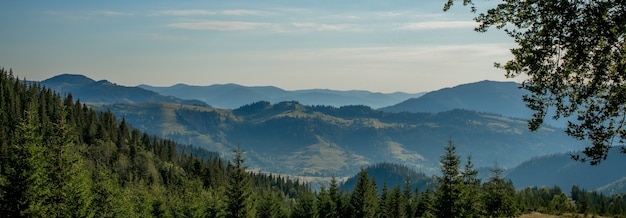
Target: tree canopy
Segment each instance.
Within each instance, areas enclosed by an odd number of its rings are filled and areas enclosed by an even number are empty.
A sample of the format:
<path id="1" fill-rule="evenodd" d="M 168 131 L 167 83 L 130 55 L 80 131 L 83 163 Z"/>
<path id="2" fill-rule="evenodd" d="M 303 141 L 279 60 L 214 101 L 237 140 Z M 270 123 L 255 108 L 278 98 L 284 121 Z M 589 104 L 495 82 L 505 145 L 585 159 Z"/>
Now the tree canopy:
<path id="1" fill-rule="evenodd" d="M 523 97 L 528 107 L 534 111 L 534 115 L 529 121 L 529 129 L 538 130 L 547 115 L 554 119 L 564 118 L 568 120 L 567 134 L 581 140 L 586 140 L 592 143 L 583 150 L 583 156 L 573 156 L 575 160 L 588 161 L 594 166 L 606 158 L 610 148 L 618 145 L 622 145 L 626 139 L 626 131 L 623 127 L 626 123 L 626 0 L 556 0 L 552 1 L 536 0 L 517 1 L 502 1 L 494 7 L 479 13 L 474 19 L 480 24 L 475 30 L 479 32 L 485 32 L 492 26 L 507 33 L 519 45 L 511 49 L 512 59 L 503 64 L 495 63 L 496 67 L 504 69 L 508 78 L 524 75 L 526 78 L 521 86 L 531 93 Z M 463 0 L 463 5 L 470 5 L 473 12 L 480 11 L 471 0 Z M 456 1 L 448 0 L 443 7 L 446 12 Z M 622 148 L 622 152 L 626 153 L 626 149 Z"/>

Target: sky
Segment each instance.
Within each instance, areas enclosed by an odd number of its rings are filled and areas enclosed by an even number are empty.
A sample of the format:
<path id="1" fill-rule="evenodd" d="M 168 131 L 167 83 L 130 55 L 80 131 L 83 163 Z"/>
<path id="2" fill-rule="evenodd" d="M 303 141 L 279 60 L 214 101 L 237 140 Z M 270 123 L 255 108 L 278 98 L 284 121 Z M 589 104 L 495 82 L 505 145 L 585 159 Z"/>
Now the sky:
<path id="1" fill-rule="evenodd" d="M 39 81 L 61 74 L 83 74 L 95 80 L 105 79 L 121 85 L 132 86 L 143 84 L 158 86 L 169 86 L 181 83 L 192 85 L 204 85 L 234 83 L 249 86 L 274 86 L 289 90 L 319 88 L 341 90 L 365 90 L 388 93 L 399 91 L 413 93 L 438 89 L 481 80 L 520 81 L 505 78 L 504 71 L 493 67 L 493 62 L 504 62 L 511 57 L 509 50 L 516 45 L 503 33 L 494 29 L 484 33 L 473 32 L 473 28 L 479 25 L 472 20 L 475 15 L 459 3 L 449 12 L 442 11 L 444 1 L 418 0 L 314 0 L 176 1 L 139 0 L 81 1 L 41 1 L 21 0 L 0 2 L 0 27 L 0 67 L 12 69 L 18 77 Z M 489 5 L 478 5 L 478 10 L 487 9 Z"/>

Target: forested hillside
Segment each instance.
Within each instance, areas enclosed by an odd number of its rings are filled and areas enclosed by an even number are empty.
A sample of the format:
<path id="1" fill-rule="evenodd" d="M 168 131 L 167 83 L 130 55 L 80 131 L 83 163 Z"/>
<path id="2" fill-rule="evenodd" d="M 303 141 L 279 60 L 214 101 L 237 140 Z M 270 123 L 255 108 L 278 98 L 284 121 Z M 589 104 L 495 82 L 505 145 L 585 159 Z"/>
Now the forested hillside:
<path id="1" fill-rule="evenodd" d="M 185 100 L 171 96 L 164 96 L 152 91 L 137 87 L 130 87 L 118 85 L 105 80 L 96 81 L 82 75 L 63 74 L 39 82 L 44 86 L 57 92 L 63 95 L 70 93 L 76 98 L 83 102 L 92 102 L 94 103 L 101 102 L 166 102 L 193 105 L 208 105 L 204 102 L 199 100 Z"/>
<path id="2" fill-rule="evenodd" d="M 411 191 L 418 190 L 425 190 L 432 187 L 433 184 L 432 177 L 416 171 L 400 164 L 383 162 L 374 164 L 362 169 L 368 172 L 370 178 L 381 182 L 378 187 L 378 192 L 382 192 L 385 186 L 389 188 L 396 186 L 402 187 L 402 189 Z M 340 187 L 345 190 L 353 190 L 359 177 L 358 174 L 348 178 Z"/>
<path id="3" fill-rule="evenodd" d="M 306 106 L 293 101 L 274 104 L 262 101 L 231 110 L 165 103 L 99 104 L 93 107 L 103 110 L 109 110 L 145 131 L 228 154 L 233 147 L 240 143 L 243 149 L 249 151 L 248 156 L 251 166 L 267 172 L 308 176 L 346 176 L 358 171 L 360 167 L 381 162 L 397 163 L 420 169 L 430 175 L 438 170 L 437 159 L 442 153 L 442 147 L 450 137 L 457 142 L 461 153 L 474 155 L 478 167 L 489 166 L 496 160 L 504 167 L 512 167 L 535 156 L 579 149 L 582 143 L 567 136 L 560 129 L 544 128 L 536 132 L 529 132 L 526 121 L 466 110 L 455 110 L 438 113 L 391 113 L 379 111 L 366 106 L 346 106 L 342 107 L 320 106 Z"/>
<path id="4" fill-rule="evenodd" d="M 298 182 L 287 178 L 246 172 L 240 152 L 232 164 L 219 158 L 218 154 L 147 134 L 129 126 L 125 119 L 119 120 L 110 112 L 99 112 L 73 100 L 72 95 L 62 96 L 36 84 L 29 85 L 13 77 L 12 71 L 0 70 L 0 217 L 212 217 L 229 216 L 242 211 L 277 212 L 286 216 L 298 205 L 287 203 L 305 193 L 311 193 L 310 189 Z M 262 209 L 268 205 L 273 205 L 273 210 Z"/>
<path id="5" fill-rule="evenodd" d="M 30 85 L 13 77 L 12 71 L 0 70 L 0 217 L 509 217 L 533 211 L 555 214 L 574 213 L 626 216 L 626 199 L 624 195 L 605 196 L 573 186 L 570 194 L 571 200 L 558 188 L 528 188 L 516 192 L 512 183 L 502 178 L 500 168 L 494 167 L 491 175 L 485 182 L 478 180 L 470 158 L 462 164 L 461 157 L 456 154 L 456 146 L 450 141 L 439 161 L 440 175 L 433 179 L 432 188 L 418 191 L 396 185 L 382 188 L 380 194 L 376 191 L 380 184 L 387 183 L 370 177 L 365 170 L 360 171 L 353 190 L 341 191 L 336 178 L 318 192 L 312 192 L 308 187 L 288 178 L 246 171 L 245 152 L 237 147 L 232 162 L 222 160 L 215 153 L 144 133 L 128 125 L 125 119 L 118 120 L 110 111 L 96 111 L 73 99 L 71 95 L 61 96 L 44 87 L 34 84 Z M 405 179 L 405 187 L 412 187 L 413 180 Z M 242 109 L 236 113 L 250 113 Z"/>
<path id="6" fill-rule="evenodd" d="M 626 188 L 617 186 L 610 188 L 605 186 L 626 178 L 626 171 L 623 170 L 626 163 L 626 155 L 622 155 L 618 148 L 613 148 L 610 153 L 611 157 L 607 159 L 597 166 L 592 166 L 587 163 L 573 161 L 570 153 L 547 155 L 533 158 L 508 171 L 506 177 L 514 181 L 519 188 L 538 186 L 558 186 L 563 189 L 568 189 L 574 185 L 591 190 L 595 190 L 600 188 L 605 187 L 604 194 L 613 194 L 625 192 Z"/>
<path id="7" fill-rule="evenodd" d="M 400 92 L 386 94 L 367 91 L 351 90 L 353 91 L 342 91 L 323 89 L 293 90 L 284 90 L 280 88 L 272 86 L 244 86 L 236 84 L 220 84 L 205 86 L 194 86 L 182 84 L 178 84 L 170 87 L 157 87 L 145 85 L 137 86 L 141 88 L 157 92 L 163 95 L 172 96 L 185 99 L 199 99 L 215 107 L 225 109 L 234 109 L 246 104 L 261 101 L 268 101 L 274 103 L 285 101 L 297 101 L 305 105 L 325 105 L 338 107 L 348 105 L 367 105 L 371 107 L 376 108 L 393 105 L 410 98 L 420 97 L 423 93 L 412 94 Z"/>

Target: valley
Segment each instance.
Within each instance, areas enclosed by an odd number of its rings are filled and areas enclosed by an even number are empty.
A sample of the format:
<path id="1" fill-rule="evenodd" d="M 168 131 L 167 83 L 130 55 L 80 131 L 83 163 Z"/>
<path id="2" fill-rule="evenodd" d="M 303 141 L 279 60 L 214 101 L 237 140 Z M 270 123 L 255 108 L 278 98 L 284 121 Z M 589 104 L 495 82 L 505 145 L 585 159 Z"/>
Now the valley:
<path id="1" fill-rule="evenodd" d="M 349 100 L 343 105 L 338 105 L 337 98 L 319 98 L 315 104 L 306 104 L 288 99 L 289 93 L 309 93 L 313 90 L 288 92 L 274 87 L 245 87 L 234 84 L 207 86 L 189 86 L 181 84 L 170 87 L 155 87 L 144 85 L 137 87 L 122 87 L 109 82 L 94 81 L 81 75 L 61 75 L 41 82 L 60 91 L 71 90 L 74 96 L 97 110 L 112 112 L 140 130 L 172 139 L 178 142 L 217 152 L 230 159 L 231 151 L 238 146 L 245 150 L 250 170 L 300 178 L 312 183 L 315 188 L 325 184 L 334 176 L 342 180 L 352 175 L 361 168 L 380 163 L 394 163 L 406 166 L 415 171 L 429 175 L 437 175 L 439 170 L 439 158 L 443 153 L 442 146 L 452 139 L 458 147 L 459 154 L 464 156 L 471 155 L 477 168 L 488 170 L 495 164 L 509 170 L 510 178 L 520 183 L 521 187 L 561 184 L 566 190 L 572 183 L 560 183 L 555 178 L 527 183 L 521 178 L 528 178 L 529 172 L 519 175 L 520 170 L 529 160 L 548 155 L 562 155 L 567 163 L 569 154 L 582 148 L 585 144 L 564 134 L 562 129 L 548 125 L 535 132 L 530 132 L 524 119 L 529 112 L 519 100 L 524 94 L 515 83 L 484 81 L 433 91 L 378 110 L 366 105 L 351 105 Z M 615 175 L 610 178 L 584 188 L 594 189 L 616 183 L 625 175 Z M 227 103 L 224 99 L 232 99 L 246 92 L 248 98 L 238 99 L 251 102 L 235 107 L 233 101 Z M 211 106 L 216 102 L 222 102 L 235 108 L 222 108 Z M 288 101 L 272 102 L 263 99 L 278 100 L 267 96 L 281 96 Z M 348 93 L 325 90 L 327 94 L 337 95 Z M 385 101 L 370 99 L 376 105 L 383 105 Z M 366 97 L 367 91 L 351 91 Z M 541 168 L 559 165 L 536 165 Z M 611 170 L 599 170 L 603 173 L 611 173 Z M 120 90 L 126 90 L 125 94 L 119 94 Z M 483 179 L 489 174 L 481 173 Z M 105 90 L 100 92 L 84 90 Z M 202 100 L 192 100 L 192 96 Z"/>

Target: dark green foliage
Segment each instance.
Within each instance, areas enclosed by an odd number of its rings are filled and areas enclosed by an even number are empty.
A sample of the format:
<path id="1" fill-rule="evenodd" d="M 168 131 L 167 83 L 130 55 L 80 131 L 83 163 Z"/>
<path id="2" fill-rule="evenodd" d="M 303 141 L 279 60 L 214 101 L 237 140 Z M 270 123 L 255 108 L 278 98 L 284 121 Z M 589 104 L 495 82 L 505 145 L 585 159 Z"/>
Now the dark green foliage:
<path id="1" fill-rule="evenodd" d="M 260 204 L 259 202 L 257 217 L 262 218 L 269 218 L 288 217 L 288 209 L 284 203 L 285 197 L 279 192 L 270 192 L 268 193 L 264 193 L 260 199 Z"/>
<path id="2" fill-rule="evenodd" d="M 304 192 L 306 193 L 301 193 L 297 199 L 296 200 L 294 208 L 291 217 L 296 218 L 314 218 L 318 217 L 318 202 L 314 194 L 310 192 Z"/>
<path id="3" fill-rule="evenodd" d="M 488 217 L 513 217 L 517 215 L 518 211 L 515 200 L 515 188 L 510 180 L 506 180 L 501 176 L 504 170 L 496 165 L 491 172 L 492 173 L 487 182 L 483 183 L 483 190 L 484 192 L 482 196 L 485 210 L 485 215 Z"/>
<path id="4" fill-rule="evenodd" d="M 355 160 L 355 155 L 367 157 L 372 163 L 404 160 L 408 166 L 424 165 L 425 173 L 433 173 L 438 167 L 438 158 L 441 154 L 440 147 L 447 137 L 454 135 L 459 145 L 459 151 L 464 153 L 471 150 L 474 155 L 477 167 L 487 165 L 496 160 L 505 160 L 504 166 L 509 167 L 533 157 L 547 152 L 554 153 L 569 150 L 576 141 L 562 132 L 543 130 L 532 133 L 527 130 L 527 125 L 521 120 L 506 118 L 496 115 L 464 110 L 455 110 L 432 114 L 422 113 L 389 113 L 362 106 L 331 107 L 327 106 L 307 106 L 291 102 L 271 104 L 267 102 L 258 102 L 233 110 L 226 110 L 207 107 L 183 106 L 164 103 L 135 103 L 131 104 L 91 105 L 102 110 L 110 110 L 118 116 L 150 133 L 164 135 L 175 140 L 211 147 L 223 152 L 229 151 L 223 146 L 240 143 L 243 149 L 251 151 L 247 161 L 251 168 L 260 168 L 273 173 L 313 176 L 347 175 L 359 170 L 362 164 Z M 323 156 L 310 150 L 311 145 L 322 146 L 334 154 L 342 154 L 338 160 L 336 156 Z M 294 153 L 304 152 L 313 158 L 299 159 L 288 165 L 282 164 L 282 160 L 294 158 Z M 185 127 L 185 131 L 174 132 L 163 126 L 178 125 Z M 325 161 L 317 161 L 317 159 L 334 158 L 330 161 L 341 160 L 330 168 Z M 405 150 L 402 154 L 389 152 L 396 148 Z M 146 116 L 146 114 L 165 114 L 166 116 Z M 307 170 L 301 171 L 304 166 Z"/>
<path id="5" fill-rule="evenodd" d="M 571 153 L 554 154 L 533 158 L 508 171 L 506 177 L 514 181 L 517 188 L 522 188 L 536 186 L 551 186 L 556 185 L 565 190 L 570 188 L 574 185 L 596 189 L 618 180 L 626 176 L 626 172 L 623 168 L 626 161 L 626 155 L 619 155 L 619 147 L 611 149 L 609 154 L 614 156 L 602 162 L 601 164 L 593 166 L 585 163 L 573 162 L 570 157 Z M 626 189 L 618 189 L 612 190 L 606 190 L 605 194 L 617 194 L 626 191 Z"/>
<path id="6" fill-rule="evenodd" d="M 463 199 L 464 186 L 460 168 L 460 158 L 456 154 L 456 148 L 452 141 L 449 141 L 447 146 L 443 147 L 447 152 L 440 158 L 441 170 L 441 176 L 436 177 L 436 184 L 435 188 L 436 192 L 435 211 L 437 217 L 459 217 L 462 215 L 461 206 Z"/>
<path id="7" fill-rule="evenodd" d="M 375 183 L 368 176 L 367 172 L 363 168 L 359 174 L 359 178 L 353 191 L 350 197 L 349 206 L 352 217 L 376 217 L 378 213 L 379 205 L 378 201 L 378 197 Z"/>
<path id="8" fill-rule="evenodd" d="M 234 151 L 235 154 L 234 165 L 230 166 L 229 179 L 229 185 L 226 193 L 227 211 L 227 217 L 240 218 L 254 217 L 256 213 L 253 196 L 251 183 L 246 172 L 246 167 L 243 165 L 244 161 L 243 156 L 243 151 L 238 148 Z"/>
<path id="9" fill-rule="evenodd" d="M 451 211 L 466 218 L 482 212 L 486 216 L 507 216 L 518 207 L 521 213 L 533 211 L 555 214 L 573 212 L 611 216 L 625 216 L 626 201 L 624 195 L 609 196 L 572 187 L 571 201 L 567 200 L 559 188 L 527 188 L 516 193 L 510 181 L 503 180 L 497 172 L 477 190 L 478 183 L 470 158 L 462 170 L 452 142 L 446 148 L 447 154 L 442 157 L 442 176 L 437 179 L 436 190 L 426 185 L 417 192 L 412 191 L 419 180 L 405 179 L 403 185 L 394 185 L 381 196 L 377 194 L 377 181 L 388 182 L 384 179 L 368 177 L 368 171 L 362 170 L 352 191 L 344 191 L 338 188 L 338 182 L 334 177 L 328 187 L 315 194 L 299 181 L 281 176 L 251 173 L 245 170 L 242 150 L 236 150 L 233 163 L 228 164 L 215 153 L 142 133 L 126 123 L 126 119 L 118 120 L 110 111 L 98 112 L 72 100 L 71 95 L 64 99 L 52 92 L 35 85 L 26 85 L 2 69 L 0 80 L 0 124 L 0 217 L 264 217 L 434 217 L 443 211 L 439 208 L 451 208 L 443 196 L 459 196 L 453 201 Z M 362 107 L 354 107 L 349 109 L 370 113 Z M 283 104 L 283 109 L 296 106 L 291 104 Z"/>
<path id="10" fill-rule="evenodd" d="M 5 181 L 1 188 L 3 195 L 0 214 L 4 214 L 11 217 L 44 217 L 53 213 L 52 205 L 48 204 L 52 196 L 52 182 L 48 176 L 48 170 L 49 164 L 45 154 L 46 150 L 43 139 L 40 134 L 41 129 L 38 120 L 36 108 L 37 102 L 30 102 L 21 121 L 18 125 L 13 139 L 5 154 L 6 158 L 2 167 Z"/>
<path id="11" fill-rule="evenodd" d="M 250 196 L 262 192 L 274 196 L 289 196 L 274 202 L 274 206 L 280 206 L 282 212 L 276 216 L 285 217 L 289 212 L 289 199 L 294 198 L 308 188 L 293 180 L 249 173 L 240 167 L 228 168 L 226 163 L 216 153 L 149 135 L 131 127 L 125 119 L 119 120 L 110 111 L 100 112 L 91 109 L 79 102 L 74 102 L 71 94 L 64 98 L 33 83 L 29 85 L 13 77 L 11 73 L 0 68 L 0 172 L 0 217 L 222 217 L 226 216 L 227 202 L 222 199 L 230 182 L 228 175 L 237 175 L 240 181 L 248 181 Z M 251 216 L 256 216 L 255 205 L 251 205 Z"/>
<path id="12" fill-rule="evenodd" d="M 395 163 L 384 162 L 382 163 L 376 163 L 365 168 L 371 178 L 375 178 L 378 181 L 385 181 L 390 188 L 397 185 L 402 187 L 405 195 L 412 195 L 412 190 L 429 188 L 432 183 L 432 178 L 420 172 L 413 170 L 406 166 Z M 353 190 L 359 177 L 358 174 L 347 179 L 340 187 L 344 190 Z M 382 191 L 382 186 L 377 188 L 379 193 Z"/>
<path id="13" fill-rule="evenodd" d="M 471 158 L 471 156 L 467 156 L 467 160 L 464 166 L 462 174 L 462 178 L 465 188 L 464 196 L 462 197 L 461 208 L 464 217 L 481 217 L 483 211 L 480 209 L 483 208 L 482 202 L 474 199 L 480 199 L 482 193 L 480 187 L 481 182 L 478 176 L 478 171 L 473 168 L 473 164 Z"/>
<path id="14" fill-rule="evenodd" d="M 566 133 L 573 137 L 590 143 L 580 156 L 574 156 L 576 160 L 588 161 L 593 165 L 605 160 L 611 147 L 617 143 L 622 144 L 626 141 L 626 132 L 623 127 L 626 123 L 626 77 L 626 9 L 623 1 L 605 1 L 601 0 L 579 1 L 551 1 L 534 0 L 530 1 L 502 1 L 494 7 L 478 14 L 474 19 L 481 24 L 475 31 L 484 32 L 491 27 L 504 30 L 518 45 L 510 50 L 514 58 L 503 64 L 494 64 L 506 71 L 506 76 L 510 78 L 522 75 L 525 79 L 521 87 L 531 92 L 523 98 L 534 114 L 529 123 L 530 130 L 536 130 L 540 127 L 549 111 L 555 111 L 552 119 L 566 118 L 571 117 Z M 448 0 L 443 10 L 448 9 L 456 1 Z M 463 0 L 464 4 L 471 4 L 472 0 Z"/>

